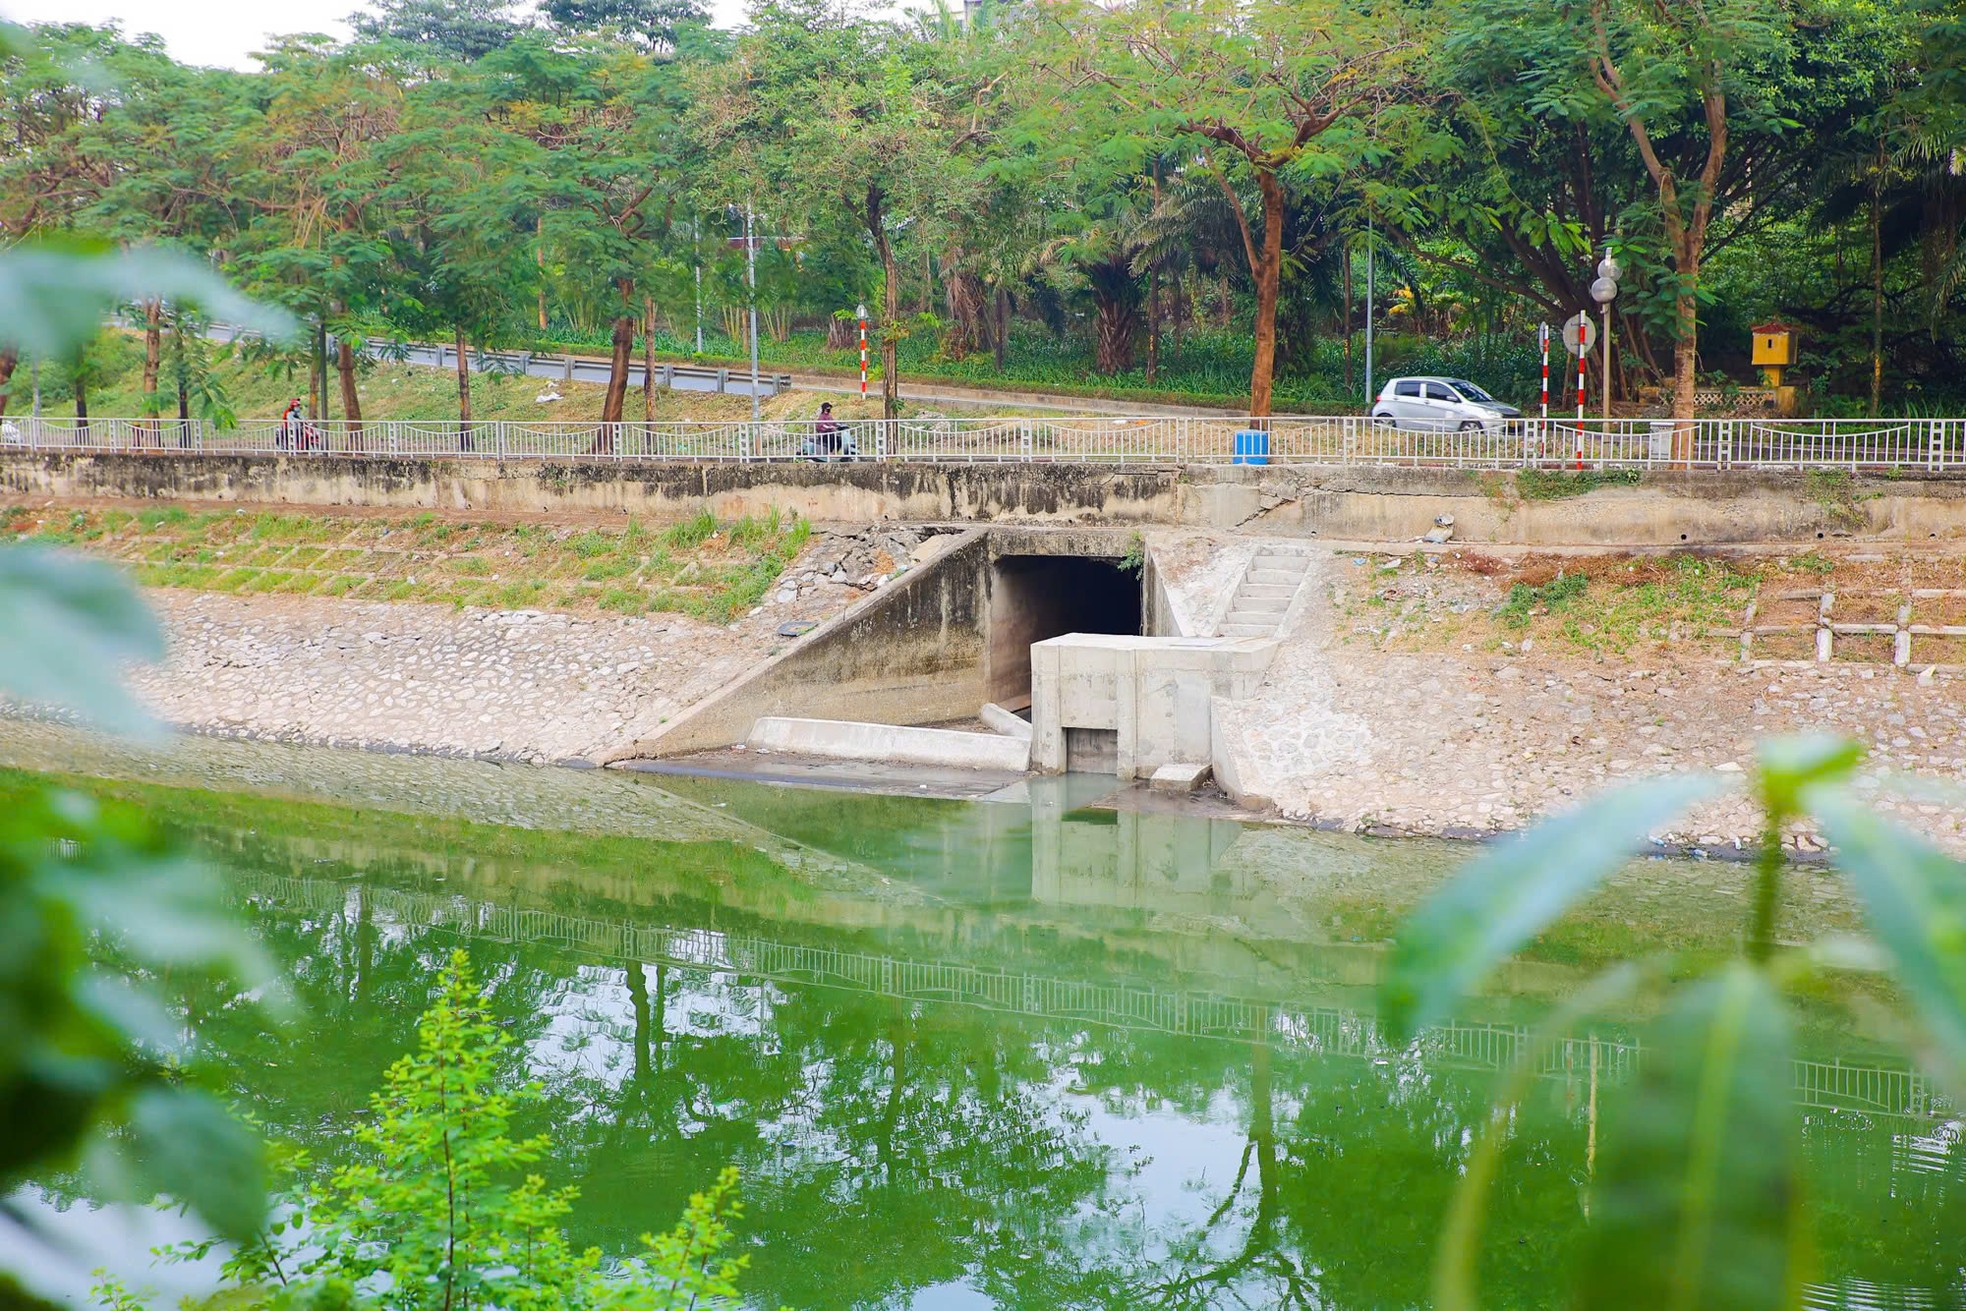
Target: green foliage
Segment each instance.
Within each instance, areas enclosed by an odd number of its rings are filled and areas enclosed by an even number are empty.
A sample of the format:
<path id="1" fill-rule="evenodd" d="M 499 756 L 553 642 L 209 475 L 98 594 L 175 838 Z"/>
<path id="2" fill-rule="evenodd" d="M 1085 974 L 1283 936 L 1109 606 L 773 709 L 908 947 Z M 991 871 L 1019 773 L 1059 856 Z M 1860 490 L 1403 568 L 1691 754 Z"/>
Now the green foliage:
<path id="1" fill-rule="evenodd" d="M 1834 844 L 1836 866 L 1858 894 L 1884 966 L 1902 990 L 1919 1037 L 1909 1045 L 1933 1074 L 1954 1090 L 1966 1088 L 1966 867 L 1873 813 L 1860 791 L 1861 746 L 1828 735 L 1766 741 L 1749 784 L 1764 816 L 1742 958 L 1671 988 L 1647 1041 L 1640 1076 L 1608 1099 L 1603 1157 L 1590 1186 L 1590 1236 L 1577 1276 L 1576 1305 L 1597 1307 L 1782 1308 L 1797 1306 L 1807 1265 L 1809 1224 L 1798 1164 L 1799 1131 L 1789 1089 L 1791 1004 L 1783 995 L 1852 953 L 1834 943 L 1784 947 L 1778 929 L 1786 865 L 1782 835 L 1813 815 Z M 1719 785 L 1708 776 L 1667 776 L 1629 785 L 1535 828 L 1474 862 L 1425 903 L 1401 929 L 1380 994 L 1389 1028 L 1406 1036 L 1438 1021 L 1491 970 L 1617 869 L 1635 846 Z M 1436 1274 L 1434 1303 L 1444 1311 L 1473 1308 L 1482 1224 L 1510 1106 L 1524 1095 L 1519 1073 L 1538 1057 L 1532 1050 L 1508 1079 L 1455 1202 Z M 1563 1013 L 1568 1024 L 1641 979 L 1627 966 L 1582 990 L 1588 1001 Z"/>
<path id="2" fill-rule="evenodd" d="M 1606 1116 L 1604 1152 L 1594 1186 L 1596 1205 L 1579 1283 L 1578 1306 L 1765 1309 L 1775 1311 L 1798 1306 L 1809 1247 L 1798 1169 L 1800 1126 L 1792 1098 L 1790 1018 L 1773 981 L 1763 972 L 1739 961 L 1680 990 L 1656 1025 L 1636 1082 Z"/>
<path id="3" fill-rule="evenodd" d="M 338 1171 L 319 1197 L 304 1207 L 305 1218 L 316 1232 L 324 1254 L 300 1267 L 309 1274 L 334 1276 L 357 1283 L 381 1274 L 390 1280 L 382 1305 L 407 1311 L 459 1305 L 557 1306 L 598 1269 L 598 1255 L 570 1253 L 557 1227 L 572 1205 L 570 1190 L 548 1190 L 540 1176 L 523 1172 L 543 1159 L 549 1140 L 543 1135 L 514 1140 L 509 1131 L 515 1107 L 536 1089 L 500 1089 L 501 1057 L 510 1042 L 485 1013 L 466 958 L 460 951 L 440 977 L 436 999 L 418 1025 L 418 1050 L 397 1060 L 355 1134 L 369 1152 L 357 1163 Z"/>
<path id="4" fill-rule="evenodd" d="M 1539 608 L 1552 613 L 1560 611 L 1570 602 L 1588 591 L 1589 581 L 1584 574 L 1560 574 L 1550 582 L 1539 586 L 1517 583 L 1512 586 L 1498 616 L 1507 627 L 1518 629 L 1527 627 L 1533 615 Z"/>
<path id="5" fill-rule="evenodd" d="M 718 525 L 715 516 L 707 509 L 692 517 L 670 526 L 662 535 L 663 544 L 671 550 L 691 550 L 700 546 L 716 533 Z"/>
<path id="6" fill-rule="evenodd" d="M 0 1042 L 0 1190 L 53 1166 L 81 1163 L 103 1196 L 141 1199 L 165 1191 L 193 1208 L 220 1233 L 236 1237 L 253 1231 L 264 1205 L 257 1141 L 189 1082 L 191 1049 L 180 1021 L 149 984 L 161 974 L 204 975 L 254 989 L 272 985 L 263 958 L 220 912 L 216 880 L 139 811 L 31 782 L 15 782 L 0 792 Z M 115 682 L 122 661 L 154 658 L 162 652 L 157 628 L 126 582 L 107 567 L 28 546 L 0 547 L 0 601 L 10 618 L 0 635 L 0 691 L 131 731 L 149 722 Z"/>
<path id="7" fill-rule="evenodd" d="M 291 319 L 246 298 L 204 266 L 182 255 L 155 249 L 115 250 L 99 244 L 70 241 L 0 248 L 0 305 L 8 310 L 0 320 L 0 346 L 31 355 L 65 358 L 98 334 L 105 314 L 135 298 L 163 296 L 199 305 L 212 315 L 248 325 L 275 336 L 292 330 Z"/>
<path id="8" fill-rule="evenodd" d="M 417 1025 L 417 1049 L 392 1064 L 366 1118 L 354 1128 L 360 1156 L 316 1186 L 300 1185 L 272 1224 L 227 1262 L 227 1275 L 248 1290 L 275 1283 L 290 1289 L 364 1289 L 363 1304 L 384 1311 L 424 1311 L 476 1305 L 559 1311 L 627 1311 L 637 1309 L 736 1311 L 745 1256 L 729 1254 L 731 1223 L 742 1216 L 736 1170 L 725 1169 L 711 1188 L 694 1196 L 673 1230 L 643 1237 L 641 1250 L 610 1270 L 597 1249 L 573 1250 L 560 1227 L 579 1194 L 572 1186 L 551 1187 L 535 1168 L 551 1151 L 550 1136 L 513 1137 L 513 1117 L 540 1094 L 537 1084 L 510 1085 L 512 1038 L 491 1021 L 465 952 L 458 950 L 438 977 L 435 999 Z M 203 1256 L 205 1244 L 176 1251 L 178 1257 Z"/>
<path id="9" fill-rule="evenodd" d="M 1637 469 L 1589 469 L 1573 471 L 1548 471 L 1536 469 L 1524 469 L 1515 474 L 1515 491 L 1523 501 L 1552 501 L 1583 495 L 1602 487 L 1613 486 L 1635 486 L 1642 480 L 1642 471 Z"/>
<path id="10" fill-rule="evenodd" d="M 1650 781 L 1622 787 L 1585 806 L 1543 823 L 1472 862 L 1401 927 L 1381 992 L 1381 1015 L 1390 1032 L 1403 1038 L 1442 1020 L 1496 963 L 1540 932 L 1621 865 L 1646 836 L 1718 788 L 1712 778 L 1697 776 Z"/>

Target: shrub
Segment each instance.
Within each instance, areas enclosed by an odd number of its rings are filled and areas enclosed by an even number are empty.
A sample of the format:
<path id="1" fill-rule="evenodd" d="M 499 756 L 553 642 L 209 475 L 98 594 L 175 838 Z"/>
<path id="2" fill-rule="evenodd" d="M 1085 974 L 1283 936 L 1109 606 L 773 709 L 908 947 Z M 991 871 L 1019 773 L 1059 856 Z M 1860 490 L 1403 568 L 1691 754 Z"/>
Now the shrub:
<path id="1" fill-rule="evenodd" d="M 245 1290 L 264 1292 L 275 1304 L 345 1302 L 344 1290 L 361 1289 L 363 1305 L 382 1311 L 417 1311 L 496 1306 L 518 1311 L 737 1311 L 737 1281 L 748 1258 L 723 1254 L 740 1211 L 737 1170 L 727 1167 L 709 1189 L 692 1197 L 683 1218 L 668 1233 L 644 1236 L 640 1252 L 608 1269 L 598 1249 L 574 1250 L 560 1227 L 578 1194 L 573 1186 L 553 1187 L 533 1168 L 549 1154 L 551 1136 L 511 1137 L 514 1114 L 538 1095 L 537 1085 L 502 1086 L 499 1074 L 513 1040 L 493 1022 L 461 949 L 440 974 L 435 1002 L 418 1023 L 417 1048 L 394 1063 L 354 1135 L 362 1154 L 317 1188 L 300 1188 L 283 1199 L 272 1222 L 224 1263 L 225 1277 Z M 183 1244 L 168 1253 L 178 1259 L 203 1259 L 213 1244 Z M 305 1172 L 305 1155 L 290 1152 L 290 1170 Z"/>

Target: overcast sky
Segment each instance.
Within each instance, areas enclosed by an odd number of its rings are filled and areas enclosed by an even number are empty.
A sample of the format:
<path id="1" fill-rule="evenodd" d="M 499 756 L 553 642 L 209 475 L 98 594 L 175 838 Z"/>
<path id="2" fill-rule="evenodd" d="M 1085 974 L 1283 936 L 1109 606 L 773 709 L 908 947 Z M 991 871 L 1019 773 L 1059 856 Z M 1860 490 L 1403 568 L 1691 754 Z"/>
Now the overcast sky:
<path id="1" fill-rule="evenodd" d="M 360 5 L 357 0 L 205 0 L 0 0 L 0 16 L 18 22 L 58 21 L 100 23 L 115 19 L 130 36 L 152 31 L 164 39 L 173 56 L 182 62 L 256 69 L 251 52 L 265 47 L 268 36 L 302 32 L 326 32 L 341 38 L 349 35 L 345 16 Z M 717 25 L 732 26 L 744 16 L 745 0 L 707 0 Z"/>

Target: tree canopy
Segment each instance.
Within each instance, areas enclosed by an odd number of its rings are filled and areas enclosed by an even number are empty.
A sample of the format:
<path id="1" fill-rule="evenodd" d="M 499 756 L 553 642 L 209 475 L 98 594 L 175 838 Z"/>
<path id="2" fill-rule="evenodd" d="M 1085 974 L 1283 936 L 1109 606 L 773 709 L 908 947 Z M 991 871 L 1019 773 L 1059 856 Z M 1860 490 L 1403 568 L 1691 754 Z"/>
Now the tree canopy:
<path id="1" fill-rule="evenodd" d="M 614 361 L 606 418 L 622 421 L 633 351 L 743 355 L 749 326 L 743 215 L 751 213 L 765 354 L 851 367 L 853 309 L 870 304 L 890 414 L 903 367 L 935 367 L 976 379 L 1240 397 L 1252 408 L 1355 409 L 1365 255 L 1375 260 L 1381 361 L 1480 374 L 1494 390 L 1526 389 L 1537 326 L 1589 308 L 1592 267 L 1608 248 L 1627 269 L 1616 309 L 1616 397 L 1691 414 L 1698 388 L 1753 381 L 1746 327 L 1773 317 L 1801 326 L 1810 401 L 1825 414 L 1948 403 L 1957 389 L 1966 193 L 1954 167 L 1966 93 L 1966 18 L 1956 0 L 1716 0 L 1696 8 L 1647 0 L 1121 0 L 1007 0 L 887 19 L 838 0 L 759 0 L 735 32 L 712 30 L 697 0 L 547 0 L 535 14 L 491 0 L 373 0 L 349 41 L 285 37 L 249 73 L 179 66 L 155 39 L 72 23 L 32 27 L 0 76 L 0 243 L 59 238 L 187 249 L 315 324 L 315 343 L 284 358 L 307 371 L 316 406 L 359 419 L 359 342 L 433 336 L 466 351 L 505 346 L 595 347 Z M 161 302 L 134 306 L 157 361 L 176 310 Z M 0 405 L 18 354 L 0 344 Z"/>

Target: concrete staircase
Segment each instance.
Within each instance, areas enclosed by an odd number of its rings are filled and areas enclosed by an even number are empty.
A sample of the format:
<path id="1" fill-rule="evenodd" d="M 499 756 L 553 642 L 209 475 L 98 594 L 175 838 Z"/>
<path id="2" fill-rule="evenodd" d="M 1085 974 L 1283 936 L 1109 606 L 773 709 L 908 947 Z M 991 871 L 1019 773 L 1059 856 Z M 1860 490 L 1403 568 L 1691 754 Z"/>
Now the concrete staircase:
<path id="1" fill-rule="evenodd" d="M 1218 635 L 1227 638 L 1267 638 L 1276 636 L 1309 570 L 1310 558 L 1306 554 L 1264 546 L 1258 549 L 1240 582 L 1221 623 Z"/>

